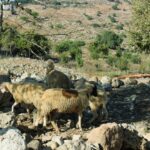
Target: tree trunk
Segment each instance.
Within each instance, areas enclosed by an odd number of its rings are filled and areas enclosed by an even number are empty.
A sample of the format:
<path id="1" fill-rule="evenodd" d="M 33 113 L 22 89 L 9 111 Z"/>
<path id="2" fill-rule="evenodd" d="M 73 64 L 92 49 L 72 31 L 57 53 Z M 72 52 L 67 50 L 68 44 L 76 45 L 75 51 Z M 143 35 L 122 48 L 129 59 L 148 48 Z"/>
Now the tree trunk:
<path id="1" fill-rule="evenodd" d="M 3 30 L 3 4 L 1 2 L 0 7 L 0 34 Z"/>

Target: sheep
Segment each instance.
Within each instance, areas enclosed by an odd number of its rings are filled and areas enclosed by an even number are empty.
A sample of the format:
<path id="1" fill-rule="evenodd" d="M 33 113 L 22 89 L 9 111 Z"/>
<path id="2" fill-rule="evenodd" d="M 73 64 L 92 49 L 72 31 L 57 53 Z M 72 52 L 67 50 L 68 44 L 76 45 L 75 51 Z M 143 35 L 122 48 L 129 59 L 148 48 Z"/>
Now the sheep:
<path id="1" fill-rule="evenodd" d="M 14 105 L 13 103 L 11 110 L 13 114 L 14 112 L 14 110 L 15 106 L 19 104 L 19 103 L 32 104 L 37 108 L 38 106 L 39 108 L 39 102 L 42 95 L 45 89 L 45 88 L 39 85 L 30 83 L 10 83 L 6 82 L 6 83 L 1 84 L 1 92 L 6 92 L 6 91 L 11 93 L 15 101 Z"/>
<path id="2" fill-rule="evenodd" d="M 91 111 L 93 115 L 93 116 L 88 122 L 88 123 L 92 123 L 98 116 L 97 112 L 98 108 L 102 107 L 102 112 L 105 116 L 105 119 L 109 118 L 108 117 L 108 112 L 106 106 L 108 102 L 107 95 L 105 91 L 103 90 L 98 90 L 97 92 L 97 96 L 91 96 L 90 98 L 89 105 L 91 109 Z"/>
<path id="3" fill-rule="evenodd" d="M 37 118 L 36 119 L 35 126 L 38 126 L 39 120 L 43 119 L 43 126 L 46 127 L 47 123 L 47 116 L 54 112 L 61 113 L 76 113 L 78 114 L 78 118 L 77 127 L 79 127 L 80 130 L 82 130 L 81 121 L 82 117 L 82 113 L 84 109 L 88 106 L 89 106 L 89 97 L 88 90 L 82 90 L 78 91 L 74 90 L 68 90 L 60 88 L 58 89 L 47 89 L 42 96 L 41 101 L 42 102 L 40 106 L 42 106 L 38 110 Z M 54 121 L 51 120 L 51 123 L 55 130 L 59 132 L 59 128 L 57 126 Z"/>
<path id="4" fill-rule="evenodd" d="M 56 70 L 53 62 L 49 60 L 47 63 L 46 67 L 45 65 L 46 73 L 45 81 L 48 88 L 62 88 L 69 89 L 73 87 L 71 80 L 68 78 L 69 77 L 62 72 L 57 70 Z"/>

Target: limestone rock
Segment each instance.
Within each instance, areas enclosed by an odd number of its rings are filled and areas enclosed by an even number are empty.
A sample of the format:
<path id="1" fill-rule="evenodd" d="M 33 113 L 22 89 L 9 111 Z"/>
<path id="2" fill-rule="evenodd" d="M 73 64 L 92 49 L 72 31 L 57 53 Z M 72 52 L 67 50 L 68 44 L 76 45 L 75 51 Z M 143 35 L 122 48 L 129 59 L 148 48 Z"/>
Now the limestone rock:
<path id="1" fill-rule="evenodd" d="M 114 123 L 106 123 L 108 124 L 104 124 L 99 127 L 94 129 L 87 135 L 88 141 L 88 142 L 93 144 L 97 143 L 101 145 L 104 148 L 102 149 L 109 150 L 120 150 L 122 146 L 123 138 L 123 131 L 122 129 L 118 124 Z"/>
<path id="2" fill-rule="evenodd" d="M 0 113 L 0 128 L 4 128 L 9 127 L 13 125 L 15 121 L 15 118 L 13 114 L 11 113 Z"/>
<path id="3" fill-rule="evenodd" d="M 41 145 L 39 141 L 37 140 L 33 140 L 27 144 L 27 148 L 30 150 L 41 150 Z"/>
<path id="4" fill-rule="evenodd" d="M 14 128 L 6 128 L 4 129 L 0 129 L 0 149 L 3 150 L 26 150 L 26 145 L 24 137 L 22 136 L 20 131 L 18 129 Z"/>

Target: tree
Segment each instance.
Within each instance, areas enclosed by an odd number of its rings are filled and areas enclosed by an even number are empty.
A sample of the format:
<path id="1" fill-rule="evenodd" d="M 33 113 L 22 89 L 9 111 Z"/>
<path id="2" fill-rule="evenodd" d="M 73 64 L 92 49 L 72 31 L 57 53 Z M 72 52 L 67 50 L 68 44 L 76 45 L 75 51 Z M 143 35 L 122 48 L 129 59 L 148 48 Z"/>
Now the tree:
<path id="1" fill-rule="evenodd" d="M 137 51 L 142 52 L 150 53 L 150 0 L 132 0 L 132 19 L 130 28 L 129 33 L 129 43 L 132 48 Z"/>
<path id="2" fill-rule="evenodd" d="M 3 5 L 1 0 L 0 3 L 0 34 L 3 30 Z"/>

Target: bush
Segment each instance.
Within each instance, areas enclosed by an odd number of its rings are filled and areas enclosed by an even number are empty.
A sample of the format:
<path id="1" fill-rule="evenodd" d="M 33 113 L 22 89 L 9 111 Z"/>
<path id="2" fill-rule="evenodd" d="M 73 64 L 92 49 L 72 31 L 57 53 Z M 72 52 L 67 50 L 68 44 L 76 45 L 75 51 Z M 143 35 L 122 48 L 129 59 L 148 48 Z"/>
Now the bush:
<path id="1" fill-rule="evenodd" d="M 110 56 L 109 56 L 106 61 L 109 65 L 117 68 L 121 70 L 128 70 L 129 69 L 128 66 L 128 59 L 125 58 L 121 56 L 122 57 Z"/>
<path id="2" fill-rule="evenodd" d="M 34 20 L 35 19 L 39 16 L 39 13 L 31 10 L 32 9 L 26 8 L 25 9 L 26 13 L 27 13 L 32 16 L 33 16 Z"/>
<path id="3" fill-rule="evenodd" d="M 111 31 L 106 31 L 102 32 L 100 35 L 99 34 L 96 38 L 94 42 L 90 44 L 89 48 L 91 55 L 93 59 L 97 59 L 101 57 L 103 57 L 109 54 L 108 53 L 109 48 L 112 49 L 114 49 L 121 45 L 122 41 L 123 41 L 121 37 L 115 33 Z"/>
<path id="4" fill-rule="evenodd" d="M 70 60 L 75 60 L 79 66 L 82 66 L 83 64 L 82 56 L 82 52 L 81 47 L 85 45 L 85 42 L 83 41 L 76 41 L 66 40 L 68 41 L 63 41 L 58 43 L 55 47 L 56 52 L 60 53 L 61 55 L 61 61 L 65 63 L 66 63 Z"/>
<path id="5" fill-rule="evenodd" d="M 117 21 L 114 17 L 109 15 L 108 17 L 112 23 L 116 23 Z"/>
<path id="6" fill-rule="evenodd" d="M 94 23 L 91 25 L 95 28 L 97 28 L 101 27 L 100 24 Z"/>
<path id="7" fill-rule="evenodd" d="M 101 11 L 97 11 L 97 15 L 96 13 L 97 16 L 101 16 L 102 12 Z"/>
<path id="8" fill-rule="evenodd" d="M 65 52 L 61 54 L 60 57 L 62 63 L 68 63 L 69 61 L 68 53 Z"/>
<path id="9" fill-rule="evenodd" d="M 117 65 L 115 66 L 121 70 L 128 70 L 129 69 L 128 66 L 128 60 L 126 58 L 122 57 L 119 59 L 118 60 L 116 64 Z"/>
<path id="10" fill-rule="evenodd" d="M 88 15 L 84 13 L 84 16 L 89 20 L 93 20 L 93 17 Z"/>
<path id="11" fill-rule="evenodd" d="M 82 55 L 80 54 L 76 56 L 76 61 L 79 67 L 82 67 L 84 62 L 83 63 Z"/>
<path id="12" fill-rule="evenodd" d="M 30 32 L 20 33 L 14 28 L 6 27 L 0 37 L 0 44 L 4 50 L 8 51 L 9 55 L 17 56 L 15 55 L 21 56 L 35 58 L 46 58 L 49 54 L 49 50 L 51 47 L 51 45 L 47 38 L 42 35 L 37 34 L 32 31 Z"/>
<path id="13" fill-rule="evenodd" d="M 91 56 L 93 59 L 100 59 L 98 58 L 103 57 L 107 55 L 108 55 L 108 47 L 107 49 L 106 45 L 95 42 L 91 44 L 89 48 Z"/>
<path id="14" fill-rule="evenodd" d="M 19 18 L 25 22 L 29 22 L 29 18 L 26 16 L 22 16 Z"/>
<path id="15" fill-rule="evenodd" d="M 59 29 L 63 29 L 64 27 L 64 25 L 62 24 L 56 24 L 55 27 Z"/>
<path id="16" fill-rule="evenodd" d="M 106 46 L 107 47 L 113 49 L 114 49 L 121 45 L 121 44 L 123 40 L 119 35 L 111 31 L 105 31 L 100 35 L 98 35 L 96 40 L 100 42 L 99 43 L 105 44 Z"/>
<path id="17" fill-rule="evenodd" d="M 72 49 L 80 47 L 85 45 L 85 42 L 83 41 L 77 41 L 65 40 L 67 41 L 62 41 L 58 43 L 55 47 L 55 51 L 59 53 L 62 53 L 66 51 L 70 51 Z"/>
<path id="18" fill-rule="evenodd" d="M 123 24 L 118 24 L 117 26 L 116 24 L 116 29 L 121 30 L 123 30 L 124 26 Z"/>
<path id="19" fill-rule="evenodd" d="M 119 10 L 118 5 L 120 4 L 118 3 L 114 3 L 116 4 L 112 5 L 112 8 L 115 10 Z"/>

